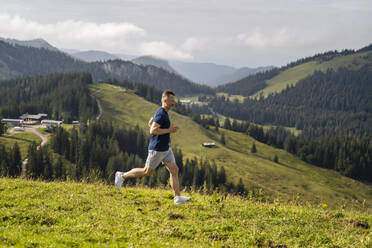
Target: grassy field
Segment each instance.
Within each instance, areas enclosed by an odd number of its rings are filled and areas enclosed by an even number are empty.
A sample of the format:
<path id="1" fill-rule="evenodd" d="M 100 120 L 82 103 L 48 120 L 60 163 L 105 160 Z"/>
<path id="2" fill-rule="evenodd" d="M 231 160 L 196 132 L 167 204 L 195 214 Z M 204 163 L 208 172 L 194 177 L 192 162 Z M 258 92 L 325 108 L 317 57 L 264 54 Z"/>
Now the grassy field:
<path id="1" fill-rule="evenodd" d="M 11 136 L 4 136 L 0 137 L 0 144 L 4 144 L 7 148 L 12 148 L 16 142 L 17 142 L 20 148 L 21 153 L 22 157 L 22 160 L 26 158 L 27 153 L 28 149 L 28 147 L 34 140 L 37 144 L 41 144 L 41 139 L 36 135 L 32 133 L 24 132 L 18 132 Z"/>
<path id="2" fill-rule="evenodd" d="M 286 130 L 290 132 L 294 135 L 296 136 L 300 135 L 302 131 L 297 129 L 294 127 L 282 127 Z M 265 131 L 271 128 L 275 128 L 280 126 L 270 125 L 264 125 L 253 123 L 254 125 L 262 127 Z M 223 126 L 224 124 L 224 122 L 227 117 L 224 116 L 220 114 L 217 114 L 219 120 L 220 126 Z M 237 119 L 230 117 L 229 117 L 231 124 L 233 120 L 236 120 L 239 124 L 242 123 L 242 120 Z M 206 117 L 212 117 L 212 115 L 208 114 L 205 114 L 201 115 L 205 118 Z"/>
<path id="3" fill-rule="evenodd" d="M 346 67 L 350 69 L 359 69 L 363 65 L 367 64 L 371 64 L 372 58 L 372 50 L 367 52 L 361 53 L 344 56 L 340 56 L 326 62 L 312 61 L 290 68 L 282 72 L 270 80 L 266 80 L 268 85 L 264 90 L 258 92 L 251 97 L 259 96 L 262 92 L 265 97 L 272 93 L 279 92 L 285 89 L 287 85 L 295 85 L 299 81 L 304 78 L 314 73 L 316 70 L 325 72 L 329 69 L 337 70 L 340 66 Z"/>
<path id="4" fill-rule="evenodd" d="M 261 202 L 256 199 L 243 199 L 237 196 L 212 194 L 208 196 L 195 193 L 185 193 L 192 197 L 192 201 L 180 206 L 174 206 L 170 190 L 125 187 L 119 192 L 113 187 L 101 183 L 47 182 L 0 178 L 0 246 L 7 247 L 372 247 L 372 215 L 338 210 L 329 210 L 325 205 L 313 208 L 298 205 L 294 202 L 287 204 Z"/>
<path id="5" fill-rule="evenodd" d="M 223 165 L 228 173 L 228 178 L 236 183 L 241 177 L 245 185 L 250 189 L 262 188 L 265 195 L 272 199 L 278 197 L 285 201 L 297 198 L 303 202 L 309 202 L 313 204 L 325 203 L 334 208 L 358 209 L 364 204 L 372 213 L 372 186 L 342 176 L 334 171 L 322 169 L 308 164 L 304 162 L 283 150 L 278 149 L 262 144 L 243 134 L 221 129 L 218 133 L 204 129 L 187 117 L 178 114 L 171 111 L 170 115 L 172 124 L 180 126 L 180 130 L 172 136 L 172 145 L 181 148 L 184 155 L 184 159 L 196 157 L 215 161 L 218 166 Z M 95 92 L 101 103 L 103 110 L 102 118 L 111 121 L 117 125 L 133 127 L 137 125 L 148 133 L 147 121 L 159 107 L 133 94 L 115 89 L 109 84 L 93 84 L 90 89 Z M 201 147 L 201 142 L 213 142 L 217 143 L 217 148 L 210 149 Z M 255 155 L 249 152 L 254 141 L 258 151 Z M 223 132 L 225 133 L 226 145 L 222 145 L 219 141 Z M 279 164 L 273 162 L 273 157 L 276 153 L 279 158 Z"/>
<path id="6" fill-rule="evenodd" d="M 240 95 L 231 95 L 223 92 L 220 92 L 216 93 L 216 95 L 222 97 L 220 96 L 224 96 L 224 97 L 229 99 L 230 101 L 234 101 L 236 100 L 241 103 L 243 103 L 245 98 L 244 96 Z"/>

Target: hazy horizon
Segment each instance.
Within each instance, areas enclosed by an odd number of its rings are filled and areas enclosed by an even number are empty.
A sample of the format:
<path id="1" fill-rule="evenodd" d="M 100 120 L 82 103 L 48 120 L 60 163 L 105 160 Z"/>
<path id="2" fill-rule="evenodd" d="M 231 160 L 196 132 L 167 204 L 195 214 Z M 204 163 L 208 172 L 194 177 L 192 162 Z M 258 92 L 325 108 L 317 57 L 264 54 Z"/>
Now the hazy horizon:
<path id="1" fill-rule="evenodd" d="M 200 1 L 150 0 L 146 1 L 120 0 L 93 1 L 81 0 L 74 1 L 68 0 L 53 2 L 38 0 L 32 2 L 21 0 L 1 4 L 0 17 L 0 37 L 27 40 L 41 38 L 58 48 L 82 50 L 102 50 L 113 54 L 150 55 L 166 59 L 194 62 L 203 62 L 242 67 L 255 67 L 271 65 L 281 66 L 300 58 L 331 50 L 356 49 L 369 45 L 372 41 L 372 2 L 360 0 L 354 1 L 287 0 L 279 2 L 274 0 L 264 1 L 245 1 L 239 0 L 227 2 L 216 0 Z"/>

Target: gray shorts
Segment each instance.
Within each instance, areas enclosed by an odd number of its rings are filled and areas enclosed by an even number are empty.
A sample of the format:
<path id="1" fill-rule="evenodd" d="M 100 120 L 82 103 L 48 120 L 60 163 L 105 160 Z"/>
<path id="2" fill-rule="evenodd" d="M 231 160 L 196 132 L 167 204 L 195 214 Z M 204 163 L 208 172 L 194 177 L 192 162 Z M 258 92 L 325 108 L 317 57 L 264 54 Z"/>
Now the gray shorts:
<path id="1" fill-rule="evenodd" d="M 159 165 L 161 162 L 168 163 L 175 163 L 175 158 L 173 152 L 171 148 L 170 147 L 168 151 L 161 151 L 149 150 L 148 152 L 148 156 L 146 160 L 145 166 L 150 168 L 152 169 L 156 169 Z"/>

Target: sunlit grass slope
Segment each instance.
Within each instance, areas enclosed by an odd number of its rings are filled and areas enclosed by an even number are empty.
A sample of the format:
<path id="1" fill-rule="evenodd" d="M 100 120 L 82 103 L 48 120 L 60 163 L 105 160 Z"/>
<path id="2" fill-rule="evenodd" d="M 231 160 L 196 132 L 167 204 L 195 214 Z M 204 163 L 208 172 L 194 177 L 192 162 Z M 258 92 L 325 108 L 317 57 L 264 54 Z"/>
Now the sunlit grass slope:
<path id="1" fill-rule="evenodd" d="M 113 187 L 98 183 L 94 184 L 66 182 L 45 182 L 0 178 L 0 246 L 5 247 L 372 247 L 372 235 L 371 230 L 372 216 L 364 214 L 358 214 L 342 210 L 334 211 L 322 207 L 312 208 L 290 204 L 268 203 L 260 202 L 254 199 L 249 200 L 234 196 L 213 195 L 209 196 L 191 193 L 192 201 L 184 205 L 174 206 L 170 190 L 135 188 L 124 188 L 119 192 Z"/>
<path id="2" fill-rule="evenodd" d="M 318 61 L 311 61 L 288 69 L 282 72 L 270 80 L 267 80 L 266 82 L 268 86 L 262 90 L 253 95 L 253 97 L 259 96 L 262 92 L 265 97 L 272 93 L 279 92 L 286 88 L 287 85 L 295 85 L 299 81 L 312 74 L 316 71 L 322 71 L 324 72 L 330 69 L 336 70 L 341 67 L 345 67 L 349 69 L 358 69 L 367 64 L 372 65 L 372 50 L 367 52 L 360 53 L 344 56 L 340 56 L 333 59 L 329 61 L 322 62 Z"/>
<path id="3" fill-rule="evenodd" d="M 41 139 L 36 135 L 32 133 L 24 132 L 18 132 L 11 136 L 4 136 L 0 137 L 0 144 L 6 145 L 5 146 L 9 149 L 13 147 L 16 142 L 18 143 L 21 152 L 22 160 L 23 158 L 24 160 L 27 155 L 28 150 L 28 146 L 33 142 L 37 143 L 35 144 L 39 144 L 41 143 Z"/>
<path id="4" fill-rule="evenodd" d="M 250 189 L 262 188 L 265 194 L 273 198 L 280 196 L 282 200 L 290 200 L 298 197 L 303 202 L 308 201 L 315 204 L 326 203 L 333 207 L 359 208 L 365 199 L 366 206 L 372 206 L 372 186 L 344 177 L 333 171 L 323 169 L 307 164 L 285 151 L 262 144 L 243 134 L 221 129 L 218 133 L 204 129 L 187 117 L 183 116 L 171 111 L 170 115 L 172 124 L 180 126 L 180 131 L 172 136 L 172 145 L 181 148 L 184 155 L 184 159 L 196 157 L 215 161 L 218 165 L 222 165 L 227 169 L 229 179 L 235 182 L 242 178 L 245 185 Z M 138 125 L 148 133 L 147 123 L 149 119 L 159 107 L 129 92 L 124 92 L 116 89 L 112 86 L 107 84 L 93 84 L 91 89 L 100 100 L 103 110 L 102 119 L 113 121 L 116 125 L 132 127 Z M 210 141 L 216 142 L 217 148 L 204 148 L 199 144 Z M 258 151 L 255 155 L 249 152 L 254 141 Z M 223 131 L 225 135 L 226 145 L 222 145 L 219 141 Z M 275 154 L 279 156 L 279 164 L 272 161 Z"/>

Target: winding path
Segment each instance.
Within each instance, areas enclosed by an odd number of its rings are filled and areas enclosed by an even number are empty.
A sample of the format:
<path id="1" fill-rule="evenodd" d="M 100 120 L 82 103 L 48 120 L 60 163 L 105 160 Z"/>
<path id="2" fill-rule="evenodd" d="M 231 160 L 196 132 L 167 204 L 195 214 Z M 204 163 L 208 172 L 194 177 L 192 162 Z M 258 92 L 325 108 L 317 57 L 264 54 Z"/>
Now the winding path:
<path id="1" fill-rule="evenodd" d="M 91 97 L 94 97 L 97 103 L 99 109 L 99 113 L 97 117 L 96 118 L 97 122 L 101 117 L 103 112 L 103 110 L 99 100 L 96 96 L 96 94 L 100 92 L 102 89 L 99 90 L 91 93 Z"/>
<path id="2" fill-rule="evenodd" d="M 29 126 L 23 127 L 24 132 L 28 132 L 33 133 L 39 137 L 40 137 L 42 141 L 41 144 L 37 147 L 38 151 L 42 145 L 43 146 L 47 143 L 48 139 L 48 135 L 43 134 L 38 130 L 36 129 L 41 127 L 41 125 L 36 125 L 38 126 Z M 25 176 L 26 168 L 26 166 L 28 162 L 28 158 L 26 158 L 22 163 L 22 171 L 21 176 Z M 13 134 L 20 132 L 18 131 L 14 131 L 14 129 L 10 131 L 7 135 L 10 136 L 15 135 Z"/>

